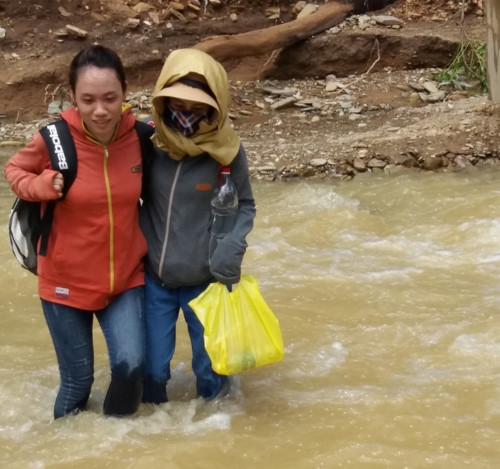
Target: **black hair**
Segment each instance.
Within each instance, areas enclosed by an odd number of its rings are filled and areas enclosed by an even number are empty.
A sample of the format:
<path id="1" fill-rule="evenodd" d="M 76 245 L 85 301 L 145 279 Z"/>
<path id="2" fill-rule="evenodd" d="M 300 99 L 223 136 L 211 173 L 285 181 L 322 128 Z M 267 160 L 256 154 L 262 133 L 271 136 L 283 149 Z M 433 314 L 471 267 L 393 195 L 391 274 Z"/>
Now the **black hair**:
<path id="1" fill-rule="evenodd" d="M 108 68 L 114 70 L 121 85 L 122 91 L 126 92 L 126 78 L 123 65 L 117 53 L 106 47 L 99 45 L 91 45 L 80 51 L 71 61 L 69 73 L 69 81 L 70 89 L 75 91 L 77 81 L 80 70 L 85 67 L 92 66 L 99 68 Z"/>
<path id="2" fill-rule="evenodd" d="M 209 85 L 193 78 L 186 77 L 182 77 L 177 81 L 193 88 L 197 88 L 200 89 L 209 95 L 216 101 L 217 101 L 215 94 L 214 94 Z"/>

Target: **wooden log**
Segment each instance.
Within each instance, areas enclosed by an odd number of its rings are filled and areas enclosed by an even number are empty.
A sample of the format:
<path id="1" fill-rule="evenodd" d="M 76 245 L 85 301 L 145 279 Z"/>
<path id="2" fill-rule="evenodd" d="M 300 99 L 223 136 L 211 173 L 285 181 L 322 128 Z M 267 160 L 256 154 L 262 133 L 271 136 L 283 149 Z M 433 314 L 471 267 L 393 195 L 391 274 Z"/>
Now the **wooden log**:
<path id="1" fill-rule="evenodd" d="M 487 18 L 487 67 L 489 91 L 489 99 L 495 103 L 500 103 L 500 3 L 493 1 L 486 2 Z"/>
<path id="2" fill-rule="evenodd" d="M 192 46 L 207 53 L 220 62 L 230 59 L 261 55 L 274 50 L 290 46 L 297 42 L 324 31 L 342 22 L 353 9 L 352 5 L 334 1 L 320 6 L 316 12 L 301 18 L 279 25 L 235 35 L 227 35 L 211 36 Z"/>

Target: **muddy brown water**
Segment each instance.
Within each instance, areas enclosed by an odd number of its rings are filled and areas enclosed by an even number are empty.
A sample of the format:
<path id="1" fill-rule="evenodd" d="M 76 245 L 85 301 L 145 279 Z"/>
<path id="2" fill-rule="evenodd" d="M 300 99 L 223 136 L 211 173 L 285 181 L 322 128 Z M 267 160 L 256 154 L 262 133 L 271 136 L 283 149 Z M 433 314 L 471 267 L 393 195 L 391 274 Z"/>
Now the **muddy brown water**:
<path id="1" fill-rule="evenodd" d="M 7 244 L 7 218 L 13 198 L 4 180 L 0 178 L 0 310 L 0 396 L 0 467 L 20 469 L 125 467 L 134 469 L 179 468 L 395 468 L 498 467 L 500 430 L 500 286 L 500 191 L 496 169 L 453 174 L 408 172 L 396 176 L 360 175 L 350 182 L 253 183 L 258 211 L 242 271 L 258 279 L 263 296 L 280 321 L 287 351 L 282 362 L 243 373 L 226 401 L 208 404 L 195 399 L 188 341 L 183 320 L 178 323 L 179 337 L 167 404 L 155 407 L 143 406 L 135 417 L 119 419 L 102 417 L 101 408 L 109 378 L 105 348 L 100 329 L 96 328 L 96 379 L 87 412 L 53 422 L 51 415 L 59 379 L 53 350 L 37 297 L 35 278 L 18 267 Z"/>

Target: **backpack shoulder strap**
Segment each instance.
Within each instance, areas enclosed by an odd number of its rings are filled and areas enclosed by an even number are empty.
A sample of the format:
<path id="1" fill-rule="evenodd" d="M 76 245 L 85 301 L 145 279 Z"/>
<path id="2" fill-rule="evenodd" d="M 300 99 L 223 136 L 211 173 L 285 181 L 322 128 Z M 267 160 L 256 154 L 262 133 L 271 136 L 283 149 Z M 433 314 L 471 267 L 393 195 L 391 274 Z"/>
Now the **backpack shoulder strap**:
<path id="1" fill-rule="evenodd" d="M 64 176 L 63 199 L 76 177 L 77 169 L 77 157 L 75 145 L 67 123 L 61 119 L 43 127 L 40 131 L 48 150 L 51 162 L 52 168 L 60 172 Z"/>
<path id="2" fill-rule="evenodd" d="M 67 123 L 61 119 L 45 126 L 40 131 L 48 150 L 52 168 L 60 172 L 64 178 L 63 195 L 60 201 L 64 198 L 70 188 L 76 177 L 77 169 L 77 155 L 75 145 Z M 39 254 L 45 256 L 47 250 L 49 233 L 51 229 L 56 201 L 48 201 L 41 223 L 41 237 Z"/>

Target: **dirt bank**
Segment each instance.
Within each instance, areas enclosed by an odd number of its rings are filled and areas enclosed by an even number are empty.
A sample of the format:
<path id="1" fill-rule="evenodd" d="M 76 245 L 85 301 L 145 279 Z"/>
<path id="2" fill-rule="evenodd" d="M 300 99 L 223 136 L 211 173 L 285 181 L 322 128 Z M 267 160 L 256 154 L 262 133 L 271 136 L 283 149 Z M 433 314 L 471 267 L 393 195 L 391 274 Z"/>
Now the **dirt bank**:
<path id="1" fill-rule="evenodd" d="M 457 170 L 465 167 L 498 164 L 498 112 L 475 85 L 439 87 L 442 100 L 426 100 L 429 93 L 424 84 L 440 85 L 432 78 L 436 69 L 448 65 L 465 34 L 472 40 L 486 40 L 486 30 L 480 0 L 467 2 L 467 11 L 461 24 L 461 1 L 427 0 L 406 0 L 368 15 L 368 19 L 380 14 L 393 15 L 402 22 L 398 27 L 351 16 L 337 28 L 317 35 L 283 50 L 224 63 L 231 79 L 233 99 L 231 117 L 248 151 L 252 172 L 255 177 L 274 179 L 302 177 L 351 177 L 360 171 L 393 171 L 405 168 L 419 168 L 435 170 Z M 0 26 L 7 31 L 2 43 L 0 78 L 0 141 L 24 141 L 41 122 L 32 119 L 48 119 L 48 103 L 57 99 L 64 100 L 67 66 L 72 56 L 86 43 L 97 42 L 117 49 L 127 68 L 132 102 L 138 114 L 148 113 L 148 94 L 169 51 L 175 48 L 192 46 L 207 36 L 250 31 L 293 20 L 295 2 L 255 1 L 250 8 L 247 1 L 223 1 L 216 7 L 210 2 L 198 9 L 185 7 L 183 20 L 167 12 L 172 2 L 157 2 L 80 0 L 38 1 L 36 5 L 7 0 L 0 4 Z M 87 39 L 66 33 L 68 23 L 88 32 Z M 278 102 L 289 96 L 294 98 L 290 104 L 282 106 Z"/>

